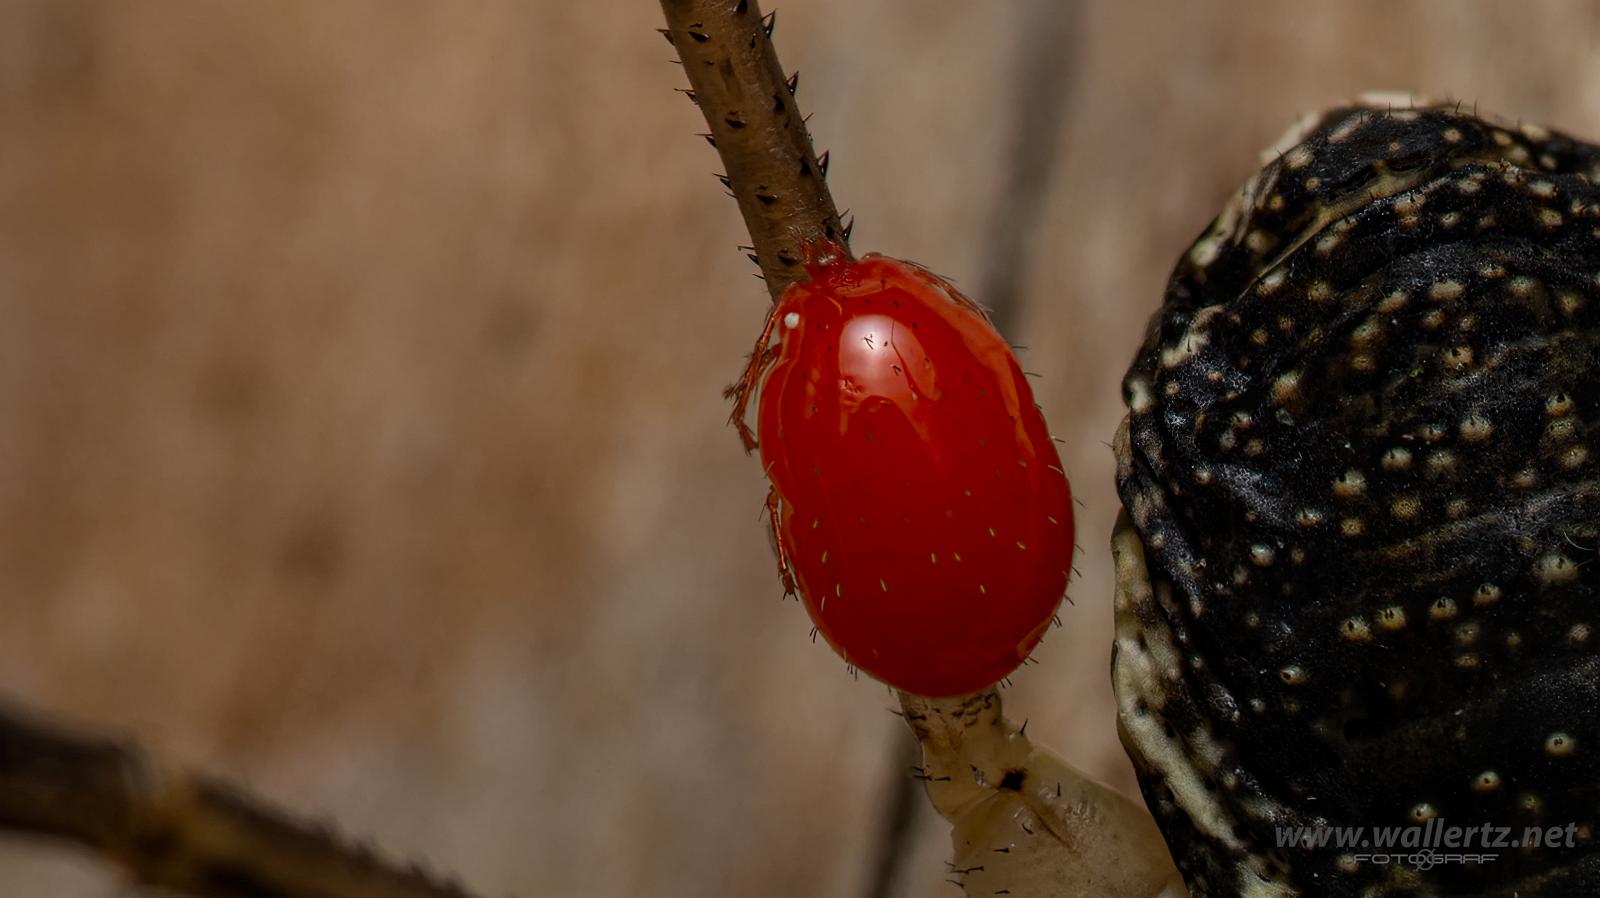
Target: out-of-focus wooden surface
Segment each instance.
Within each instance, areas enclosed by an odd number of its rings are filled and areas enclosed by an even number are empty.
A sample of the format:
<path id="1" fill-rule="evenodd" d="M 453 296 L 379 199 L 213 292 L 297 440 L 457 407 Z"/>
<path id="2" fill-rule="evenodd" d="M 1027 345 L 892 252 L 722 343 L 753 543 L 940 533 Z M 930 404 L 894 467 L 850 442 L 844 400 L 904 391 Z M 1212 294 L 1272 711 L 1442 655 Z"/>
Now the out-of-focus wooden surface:
<path id="1" fill-rule="evenodd" d="M 487 894 L 589 896 L 858 895 L 866 884 L 898 726 L 883 687 L 851 680 L 779 591 L 758 513 L 764 490 L 756 462 L 740 453 L 719 394 L 758 330 L 766 298 L 743 256 L 737 212 L 709 175 L 718 168 L 649 3 L 371 0 L 0 0 L 0 691 L 81 721 L 111 726 L 461 874 Z M 1084 10 L 1063 140 L 1016 333 L 1082 500 L 1076 605 L 1007 695 L 1008 710 L 1080 766 L 1127 787 L 1108 691 L 1110 436 L 1120 416 L 1117 382 L 1177 255 L 1295 117 L 1373 87 L 1455 97 L 1510 115 L 1600 137 L 1600 16 L 1575 2 L 1103 3 Z M 858 215 L 855 246 L 915 258 L 968 285 L 977 281 L 996 174 L 1016 130 L 1012 72 L 1029 4 L 816 1 L 782 6 L 776 38 L 821 148 L 832 149 L 835 196 Z M 0 840 L 0 891 L 76 898 L 112 893 L 101 867 L 33 842 Z M 944 894 L 944 834 L 924 822 L 903 894 Z"/>

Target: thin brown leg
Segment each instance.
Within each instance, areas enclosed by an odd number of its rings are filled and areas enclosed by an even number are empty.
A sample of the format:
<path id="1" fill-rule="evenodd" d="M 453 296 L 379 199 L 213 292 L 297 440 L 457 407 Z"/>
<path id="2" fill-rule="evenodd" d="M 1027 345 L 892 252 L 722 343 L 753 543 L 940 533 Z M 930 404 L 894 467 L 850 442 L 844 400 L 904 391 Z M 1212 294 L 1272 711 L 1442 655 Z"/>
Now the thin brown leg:
<path id="1" fill-rule="evenodd" d="M 746 420 L 749 402 L 766 371 L 777 358 L 777 348 L 770 345 L 770 337 L 777 320 L 775 304 L 769 311 L 762 331 L 739 379 L 724 391 L 724 397 L 734 399 L 734 406 L 730 414 L 729 422 L 737 429 L 747 453 L 758 447 L 756 437 Z"/>
<path id="2" fill-rule="evenodd" d="M 781 500 L 775 488 L 770 488 L 767 496 L 766 505 L 769 521 L 770 533 L 786 598 L 796 594 L 796 586 L 788 560 L 788 554 L 781 527 Z"/>

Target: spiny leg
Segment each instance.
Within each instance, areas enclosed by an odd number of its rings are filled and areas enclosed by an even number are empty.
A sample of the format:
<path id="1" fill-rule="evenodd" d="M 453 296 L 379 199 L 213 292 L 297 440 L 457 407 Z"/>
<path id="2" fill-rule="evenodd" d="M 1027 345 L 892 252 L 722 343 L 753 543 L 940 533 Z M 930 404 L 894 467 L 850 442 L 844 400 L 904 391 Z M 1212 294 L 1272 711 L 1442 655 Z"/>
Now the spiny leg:
<path id="1" fill-rule="evenodd" d="M 734 399 L 734 406 L 730 414 L 729 421 L 737 430 L 748 453 L 758 446 L 756 438 L 747 421 L 747 413 L 750 400 L 767 370 L 777 358 L 778 349 L 770 344 L 770 338 L 777 321 L 777 307 L 775 303 L 768 313 L 761 333 L 738 381 L 724 390 L 724 397 Z"/>
<path id="2" fill-rule="evenodd" d="M 782 534 L 781 500 L 775 488 L 769 488 L 766 504 L 768 514 L 771 542 L 777 561 L 785 598 L 796 595 L 796 586 L 788 559 L 787 545 Z"/>

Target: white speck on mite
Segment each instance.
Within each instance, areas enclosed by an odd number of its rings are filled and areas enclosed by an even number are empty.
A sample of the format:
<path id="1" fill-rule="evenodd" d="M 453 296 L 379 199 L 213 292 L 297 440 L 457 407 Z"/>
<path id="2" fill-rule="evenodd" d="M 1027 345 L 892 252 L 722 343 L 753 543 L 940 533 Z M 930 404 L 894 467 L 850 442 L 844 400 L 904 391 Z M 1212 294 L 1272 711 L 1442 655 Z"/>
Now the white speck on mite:
<path id="1" fill-rule="evenodd" d="M 798 327 L 800 322 L 800 315 L 796 312 L 789 312 L 783 317 L 782 322 L 783 326 L 788 329 L 794 329 Z"/>

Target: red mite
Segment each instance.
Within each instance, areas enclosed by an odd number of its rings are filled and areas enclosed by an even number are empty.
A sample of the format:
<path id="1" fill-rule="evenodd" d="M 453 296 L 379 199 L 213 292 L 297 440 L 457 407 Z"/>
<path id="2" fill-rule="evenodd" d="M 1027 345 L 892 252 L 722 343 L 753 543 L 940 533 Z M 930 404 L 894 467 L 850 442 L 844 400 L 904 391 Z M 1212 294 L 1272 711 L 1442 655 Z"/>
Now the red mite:
<path id="1" fill-rule="evenodd" d="M 818 630 L 846 661 L 897 689 L 928 696 L 958 695 L 986 688 L 1012 672 L 1039 642 L 1065 592 L 1074 547 L 1071 488 L 1018 361 L 981 309 L 943 280 L 917 265 L 873 254 L 854 261 L 839 246 L 824 243 L 809 247 L 805 267 L 811 279 L 789 286 L 771 311 L 743 377 L 729 392 L 736 400 L 732 419 L 750 450 L 758 445 L 745 420 L 750 395 L 759 386 L 758 428 L 761 459 L 772 485 L 767 502 L 784 588 L 799 593 Z"/>

